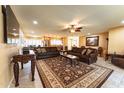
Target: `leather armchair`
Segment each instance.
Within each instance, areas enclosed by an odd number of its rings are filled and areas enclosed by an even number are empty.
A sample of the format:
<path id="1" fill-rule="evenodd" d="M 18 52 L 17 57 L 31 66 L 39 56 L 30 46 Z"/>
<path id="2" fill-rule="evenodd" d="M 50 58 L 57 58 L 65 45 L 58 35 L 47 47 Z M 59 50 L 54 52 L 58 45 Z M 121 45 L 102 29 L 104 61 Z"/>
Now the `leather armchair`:
<path id="1" fill-rule="evenodd" d="M 113 64 L 122 68 L 124 68 L 124 55 L 114 54 L 113 53 L 111 61 L 112 63 Z"/>

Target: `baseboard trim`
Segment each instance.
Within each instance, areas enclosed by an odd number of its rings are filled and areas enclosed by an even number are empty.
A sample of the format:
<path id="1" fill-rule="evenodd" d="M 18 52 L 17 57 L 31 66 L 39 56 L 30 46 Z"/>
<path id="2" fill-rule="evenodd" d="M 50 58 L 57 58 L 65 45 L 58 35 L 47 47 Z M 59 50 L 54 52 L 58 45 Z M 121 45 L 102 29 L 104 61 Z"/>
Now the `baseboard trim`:
<path id="1" fill-rule="evenodd" d="M 12 76 L 12 78 L 9 83 L 7 88 L 10 88 L 10 86 L 13 80 L 14 80 L 14 76 Z"/>

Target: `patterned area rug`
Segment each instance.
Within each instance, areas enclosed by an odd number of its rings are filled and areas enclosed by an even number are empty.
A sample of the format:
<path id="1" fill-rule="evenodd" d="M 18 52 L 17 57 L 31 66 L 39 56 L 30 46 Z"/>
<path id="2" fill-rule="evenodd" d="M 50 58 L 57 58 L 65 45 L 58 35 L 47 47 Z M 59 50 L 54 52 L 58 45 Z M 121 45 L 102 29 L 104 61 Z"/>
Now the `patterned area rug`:
<path id="1" fill-rule="evenodd" d="M 62 59 L 59 55 L 59 57 L 50 58 L 39 60 L 36 63 L 37 68 L 40 76 L 41 78 L 42 84 L 43 82 L 44 87 L 51 88 L 89 88 L 100 87 L 102 85 L 112 72 L 112 70 L 104 67 L 93 64 L 91 65 L 84 64 L 83 62 L 78 62 L 78 64 L 76 65 L 72 65 L 70 64 L 70 60 L 68 60 L 65 58 Z"/>

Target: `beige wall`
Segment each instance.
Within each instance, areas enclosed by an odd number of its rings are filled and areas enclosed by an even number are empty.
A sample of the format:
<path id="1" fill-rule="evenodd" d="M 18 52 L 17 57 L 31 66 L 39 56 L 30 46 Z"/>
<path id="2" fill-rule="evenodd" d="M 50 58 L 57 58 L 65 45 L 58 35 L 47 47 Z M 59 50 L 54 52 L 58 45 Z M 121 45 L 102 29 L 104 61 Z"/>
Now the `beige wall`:
<path id="1" fill-rule="evenodd" d="M 117 28 L 116 28 L 109 30 L 109 41 L 108 52 L 110 53 L 114 53 L 115 52 L 120 54 L 124 54 L 124 27 L 119 27 Z"/>
<path id="2" fill-rule="evenodd" d="M 3 43 L 3 17 L 1 7 L 0 5 L 0 43 Z"/>
<path id="3" fill-rule="evenodd" d="M 63 46 L 67 46 L 68 42 L 67 44 L 68 40 L 67 37 L 63 37 Z"/>
<path id="4" fill-rule="evenodd" d="M 79 47 L 80 47 L 85 45 L 84 41 L 86 39 L 82 36 L 80 36 L 79 39 Z"/>
<path id="5" fill-rule="evenodd" d="M 99 37 L 99 46 L 100 46 L 105 50 L 107 50 L 108 45 L 107 44 L 108 33 L 103 33 L 98 35 Z"/>
<path id="6" fill-rule="evenodd" d="M 18 53 L 18 48 L 16 47 L 11 46 L 13 47 L 11 47 L 7 45 L 4 45 L 0 44 L 0 53 L 3 55 L 0 55 L 0 60 L 1 58 L 0 63 L 0 87 L 4 87 L 2 88 L 8 87 L 9 84 L 12 79 L 13 75 L 13 71 L 12 67 L 13 63 L 12 65 L 11 60 L 12 56 Z"/>
<path id="7" fill-rule="evenodd" d="M 3 43 L 3 20 L 2 22 L 3 19 L 1 9 L 1 5 L 0 7 L 0 87 L 8 87 L 9 84 L 13 76 L 12 67 L 12 63 L 10 62 L 13 55 L 17 54 L 18 52 L 18 48 L 15 46 L 16 47 L 8 45 Z"/>
<path id="8" fill-rule="evenodd" d="M 98 48 L 100 46 L 104 48 L 102 49 L 107 49 L 107 42 L 106 38 L 108 38 L 108 33 L 107 32 L 105 33 L 98 34 L 95 36 L 99 36 L 99 46 L 94 47 L 94 48 Z M 86 46 L 86 41 L 86 36 L 81 36 L 80 39 L 80 46 Z M 88 47 L 93 47 L 91 46 L 87 46 Z"/>

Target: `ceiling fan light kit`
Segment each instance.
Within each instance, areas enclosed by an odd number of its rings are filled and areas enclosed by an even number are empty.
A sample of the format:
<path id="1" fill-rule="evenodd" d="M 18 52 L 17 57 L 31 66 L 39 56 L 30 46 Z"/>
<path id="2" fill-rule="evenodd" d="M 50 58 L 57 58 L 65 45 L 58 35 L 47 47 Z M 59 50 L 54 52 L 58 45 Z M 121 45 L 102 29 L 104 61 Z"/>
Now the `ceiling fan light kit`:
<path id="1" fill-rule="evenodd" d="M 69 28 L 71 33 L 77 32 L 81 32 L 81 29 L 84 27 L 80 26 L 74 25 L 69 25 L 68 28 L 68 30 Z"/>
<path id="2" fill-rule="evenodd" d="M 73 29 L 71 29 L 70 32 L 73 33 L 76 31 Z"/>

